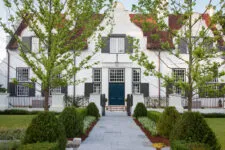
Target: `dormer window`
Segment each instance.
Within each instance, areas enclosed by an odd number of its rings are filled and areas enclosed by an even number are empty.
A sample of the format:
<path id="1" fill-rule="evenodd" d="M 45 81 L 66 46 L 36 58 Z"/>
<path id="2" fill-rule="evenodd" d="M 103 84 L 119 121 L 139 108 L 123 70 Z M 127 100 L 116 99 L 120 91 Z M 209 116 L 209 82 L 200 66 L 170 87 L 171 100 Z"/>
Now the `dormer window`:
<path id="1" fill-rule="evenodd" d="M 100 52 L 105 53 L 114 54 L 118 54 L 133 53 L 133 38 L 131 37 L 129 37 L 124 34 L 112 34 L 107 37 L 102 37 L 103 46 L 102 47 L 102 51 Z"/>
<path id="2" fill-rule="evenodd" d="M 110 53 L 125 53 L 125 38 L 123 37 L 110 37 Z"/>

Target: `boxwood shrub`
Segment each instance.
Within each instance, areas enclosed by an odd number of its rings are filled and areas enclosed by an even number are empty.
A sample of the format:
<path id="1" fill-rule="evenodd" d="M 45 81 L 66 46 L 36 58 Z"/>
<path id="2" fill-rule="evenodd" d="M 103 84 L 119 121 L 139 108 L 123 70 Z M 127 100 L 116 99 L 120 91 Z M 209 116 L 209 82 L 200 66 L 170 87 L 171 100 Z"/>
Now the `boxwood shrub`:
<path id="1" fill-rule="evenodd" d="M 171 149 L 174 150 L 210 150 L 210 147 L 207 145 L 206 144 L 193 142 L 194 143 L 187 143 L 186 141 L 182 141 L 176 140 L 177 141 L 173 141 L 171 144 Z"/>
<path id="2" fill-rule="evenodd" d="M 81 116 L 83 118 L 85 118 L 87 115 L 87 108 L 76 108 L 76 110 L 80 117 Z"/>
<path id="3" fill-rule="evenodd" d="M 39 142 L 43 142 L 58 143 L 58 145 L 59 149 L 64 150 L 65 150 L 66 142 L 67 142 L 66 137 L 65 130 L 63 124 L 58 120 L 54 114 L 55 113 L 47 112 L 42 112 L 32 120 L 31 124 L 27 128 L 23 142 L 23 144 L 30 144 Z"/>
<path id="4" fill-rule="evenodd" d="M 200 113 L 196 112 L 185 112 L 182 116 L 176 123 L 174 128 L 171 133 L 170 137 L 170 141 L 172 142 L 176 140 L 184 140 L 188 142 L 194 142 L 203 143 L 209 145 L 210 149 L 216 150 L 220 150 L 221 148 L 220 144 L 218 142 L 216 137 L 214 133 L 211 129 L 206 122 L 204 118 Z"/>
<path id="5" fill-rule="evenodd" d="M 159 120 L 162 114 L 162 113 L 155 111 L 148 111 L 147 113 L 147 117 L 151 120 L 157 123 Z"/>
<path id="6" fill-rule="evenodd" d="M 92 102 L 88 104 L 90 105 L 87 106 L 87 115 L 91 116 L 95 116 L 97 120 L 100 116 L 99 111 L 96 105 L 94 105 L 96 104 Z"/>
<path id="7" fill-rule="evenodd" d="M 171 132 L 174 127 L 175 123 L 176 123 L 180 116 L 180 115 L 176 109 L 175 107 L 167 107 L 162 114 L 158 121 L 157 126 L 157 130 L 159 134 L 160 135 L 168 138 L 169 137 Z"/>
<path id="8" fill-rule="evenodd" d="M 83 116 L 80 116 L 75 107 L 73 106 L 69 106 L 71 107 L 66 107 L 60 115 L 59 118 L 60 122 L 62 122 L 63 126 L 64 124 L 66 135 L 66 137 L 69 138 L 79 137 L 83 132 Z"/>
<path id="9" fill-rule="evenodd" d="M 134 112 L 133 116 L 137 118 L 139 117 L 143 117 L 147 116 L 147 110 L 144 104 L 142 103 L 138 103 L 135 108 L 134 111 Z"/>

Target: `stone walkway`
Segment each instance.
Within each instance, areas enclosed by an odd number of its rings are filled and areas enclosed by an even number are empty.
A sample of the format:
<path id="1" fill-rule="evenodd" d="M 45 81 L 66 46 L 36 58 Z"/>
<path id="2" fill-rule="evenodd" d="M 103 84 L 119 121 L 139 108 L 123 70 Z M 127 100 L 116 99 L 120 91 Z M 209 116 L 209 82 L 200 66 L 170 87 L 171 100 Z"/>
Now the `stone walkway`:
<path id="1" fill-rule="evenodd" d="M 81 150 L 154 150 L 156 149 L 152 147 L 152 143 L 149 140 L 135 123 L 131 117 L 127 117 L 126 113 L 124 112 L 106 112 L 106 116 L 101 118 L 96 125 L 89 135 L 89 136 L 81 145 L 78 149 Z M 169 150 L 169 148 L 165 148 L 162 150 Z"/>

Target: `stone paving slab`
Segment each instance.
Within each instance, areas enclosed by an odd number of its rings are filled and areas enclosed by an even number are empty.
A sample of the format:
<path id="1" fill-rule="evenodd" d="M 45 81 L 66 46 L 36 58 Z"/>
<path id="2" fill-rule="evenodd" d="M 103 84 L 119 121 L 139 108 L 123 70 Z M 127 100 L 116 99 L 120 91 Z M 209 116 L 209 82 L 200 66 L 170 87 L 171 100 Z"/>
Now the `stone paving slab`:
<path id="1" fill-rule="evenodd" d="M 133 117 L 128 117 L 125 112 L 106 112 L 106 116 L 102 117 L 101 118 L 93 129 L 89 135 L 89 136 L 81 145 L 78 149 L 81 150 L 155 150 L 155 148 L 151 146 L 153 145 L 141 130 L 135 123 L 132 118 Z M 167 148 L 164 148 L 164 150 L 169 150 L 168 146 Z"/>

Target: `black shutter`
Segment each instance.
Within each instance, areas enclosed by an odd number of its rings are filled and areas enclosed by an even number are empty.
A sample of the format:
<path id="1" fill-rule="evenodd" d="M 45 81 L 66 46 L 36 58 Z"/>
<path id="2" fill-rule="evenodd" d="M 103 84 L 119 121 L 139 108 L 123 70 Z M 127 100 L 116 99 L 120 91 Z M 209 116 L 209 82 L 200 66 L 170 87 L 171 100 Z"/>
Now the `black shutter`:
<path id="1" fill-rule="evenodd" d="M 62 87 L 61 88 L 61 93 L 64 93 L 66 96 L 68 93 L 68 86 L 64 86 Z"/>
<path id="2" fill-rule="evenodd" d="M 179 42 L 178 49 L 179 49 L 181 54 L 186 54 L 187 52 L 187 44 L 185 40 L 181 39 L 180 40 L 180 44 Z"/>
<path id="3" fill-rule="evenodd" d="M 140 92 L 144 94 L 144 97 L 149 97 L 149 83 L 141 83 Z"/>
<path id="4" fill-rule="evenodd" d="M 41 96 L 44 97 L 44 91 L 42 83 L 41 86 Z"/>
<path id="5" fill-rule="evenodd" d="M 128 38 L 127 36 L 125 39 L 125 47 L 126 53 L 133 53 L 133 38 L 131 37 Z"/>
<path id="6" fill-rule="evenodd" d="M 29 91 L 29 96 L 33 96 L 34 98 L 35 94 L 35 90 L 36 86 L 35 88 L 35 83 L 29 83 L 32 85 L 32 89 L 30 86 Z"/>
<path id="7" fill-rule="evenodd" d="M 11 82 L 10 84 L 9 82 L 9 87 L 8 92 L 10 95 L 11 96 L 16 96 L 16 85 L 15 84 Z"/>
<path id="8" fill-rule="evenodd" d="M 27 51 L 31 51 L 32 49 L 32 37 L 22 37 L 22 44 L 23 42 L 22 46 L 22 50 Z"/>
<path id="9" fill-rule="evenodd" d="M 85 90 L 84 88 L 85 97 L 90 97 L 90 94 L 93 93 L 93 83 L 85 83 Z"/>
<path id="10" fill-rule="evenodd" d="M 110 38 L 108 37 L 102 37 L 102 43 L 103 41 L 102 49 L 102 53 L 110 53 Z"/>

